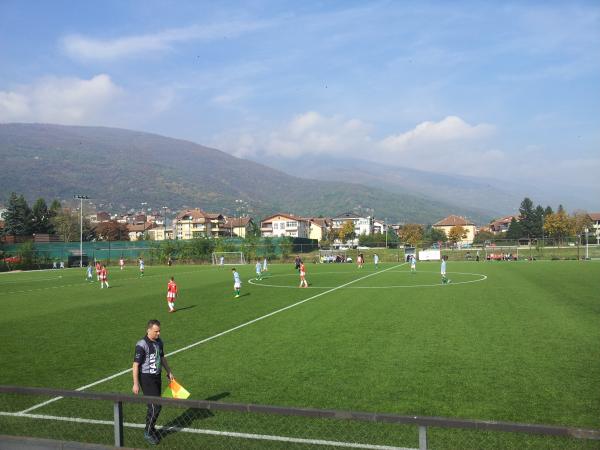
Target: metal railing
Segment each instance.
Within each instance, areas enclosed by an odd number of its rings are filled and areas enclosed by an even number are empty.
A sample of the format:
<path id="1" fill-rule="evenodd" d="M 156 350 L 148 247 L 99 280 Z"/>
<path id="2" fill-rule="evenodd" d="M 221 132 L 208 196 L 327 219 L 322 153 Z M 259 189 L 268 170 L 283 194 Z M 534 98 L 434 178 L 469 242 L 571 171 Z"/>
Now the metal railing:
<path id="1" fill-rule="evenodd" d="M 470 430 L 492 432 L 505 432 L 568 438 L 572 440 L 600 441 L 600 430 L 558 426 L 490 421 L 407 415 L 402 415 L 321 409 L 284 407 L 253 404 L 229 403 L 206 400 L 189 400 L 127 395 L 111 393 L 87 392 L 59 389 L 13 386 L 0 386 L 0 393 L 33 396 L 52 396 L 54 401 L 63 398 L 72 398 L 84 400 L 96 400 L 113 403 L 112 423 L 114 432 L 114 447 L 124 447 L 124 421 L 123 404 L 145 404 L 152 403 L 170 407 L 185 408 L 189 411 L 196 409 L 211 412 L 216 411 L 277 416 L 292 416 L 319 419 L 330 419 L 339 421 L 362 422 L 399 425 L 412 425 L 418 427 L 418 449 L 424 450 L 428 449 L 428 429 L 435 428 Z M 2 411 L 0 416 L 32 418 L 47 418 L 59 420 L 67 419 L 63 417 L 32 415 L 26 412 L 8 412 Z M 286 442 L 299 442 L 332 447 L 343 443 L 331 441 L 284 438 Z M 358 448 L 400 448 L 375 445 L 354 445 Z M 10 434 L 8 430 L 3 430 L 3 434 Z M 99 423 L 103 421 L 87 421 L 93 423 Z M 104 420 L 103 425 L 111 423 Z M 240 433 L 221 433 L 231 435 Z M 352 445 L 338 445 L 344 447 Z"/>

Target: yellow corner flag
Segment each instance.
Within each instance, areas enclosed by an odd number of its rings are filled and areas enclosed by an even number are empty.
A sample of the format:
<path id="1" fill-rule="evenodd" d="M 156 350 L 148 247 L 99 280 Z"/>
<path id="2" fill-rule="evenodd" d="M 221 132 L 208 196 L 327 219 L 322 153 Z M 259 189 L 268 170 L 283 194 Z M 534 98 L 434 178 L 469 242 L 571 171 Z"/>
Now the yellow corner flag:
<path id="1" fill-rule="evenodd" d="M 163 393 L 162 397 L 170 397 L 180 399 L 187 399 L 190 395 L 190 393 L 174 379 L 172 379 L 167 387 Z"/>

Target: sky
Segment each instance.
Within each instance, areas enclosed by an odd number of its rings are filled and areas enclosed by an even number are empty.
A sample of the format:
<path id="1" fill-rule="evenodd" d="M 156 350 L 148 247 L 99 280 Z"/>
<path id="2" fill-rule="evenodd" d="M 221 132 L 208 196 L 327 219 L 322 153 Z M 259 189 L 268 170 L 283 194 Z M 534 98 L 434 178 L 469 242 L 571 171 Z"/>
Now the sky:
<path id="1" fill-rule="evenodd" d="M 146 131 L 189 140 L 268 164 L 269 157 L 333 156 L 364 159 L 429 171 L 560 184 L 573 191 L 600 193 L 597 177 L 600 172 L 600 1 L 527 1 L 509 2 L 469 1 L 218 1 L 0 1 L 0 122 L 38 122 L 74 125 L 102 125 Z"/>

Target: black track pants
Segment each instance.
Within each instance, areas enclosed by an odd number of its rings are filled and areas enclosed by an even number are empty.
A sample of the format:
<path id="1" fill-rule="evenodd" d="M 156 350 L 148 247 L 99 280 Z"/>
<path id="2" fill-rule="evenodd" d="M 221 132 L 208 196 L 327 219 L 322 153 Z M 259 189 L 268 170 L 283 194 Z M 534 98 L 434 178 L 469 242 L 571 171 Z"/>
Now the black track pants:
<path id="1" fill-rule="evenodd" d="M 143 393 L 147 396 L 154 396 L 161 397 L 161 380 L 160 376 L 155 376 L 140 374 L 140 382 Z M 147 407 L 146 424 L 145 433 L 155 432 L 155 425 L 161 410 L 162 406 L 157 404 L 148 404 Z"/>

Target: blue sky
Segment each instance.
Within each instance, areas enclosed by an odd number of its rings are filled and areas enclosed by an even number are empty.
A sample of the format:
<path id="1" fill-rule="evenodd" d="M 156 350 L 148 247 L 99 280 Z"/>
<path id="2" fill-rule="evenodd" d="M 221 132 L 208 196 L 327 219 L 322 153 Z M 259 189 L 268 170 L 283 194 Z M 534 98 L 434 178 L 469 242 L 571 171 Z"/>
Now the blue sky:
<path id="1" fill-rule="evenodd" d="M 1 0 L 0 9 L 0 122 L 33 122 L 117 126 L 188 139 L 245 157 L 267 161 L 272 156 L 332 155 L 383 161 L 407 167 L 468 175 L 526 178 L 537 183 L 556 179 L 574 189 L 587 186 L 599 193 L 596 177 L 600 171 L 600 1 L 484 2 L 321 1 L 317 2 L 250 1 L 242 2 L 117 1 L 87 2 Z"/>

